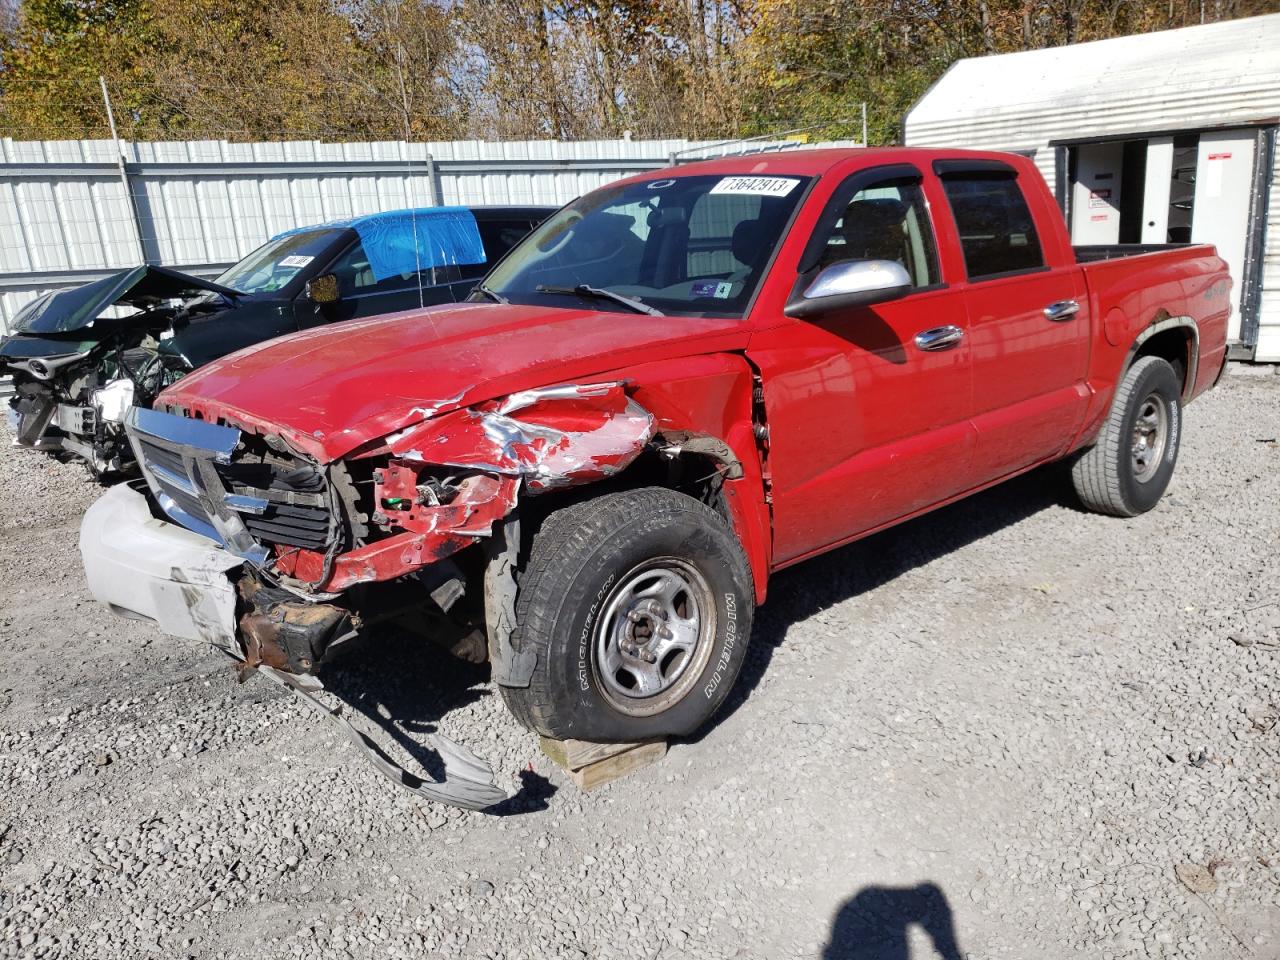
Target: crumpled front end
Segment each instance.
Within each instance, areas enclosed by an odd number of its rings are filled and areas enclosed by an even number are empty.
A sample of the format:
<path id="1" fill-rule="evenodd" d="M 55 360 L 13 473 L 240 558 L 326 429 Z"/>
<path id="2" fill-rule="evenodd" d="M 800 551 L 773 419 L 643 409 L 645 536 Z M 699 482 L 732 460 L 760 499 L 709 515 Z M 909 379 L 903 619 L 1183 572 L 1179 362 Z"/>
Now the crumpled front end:
<path id="1" fill-rule="evenodd" d="M 483 579 L 486 557 L 453 563 L 454 556 L 473 544 L 488 541 L 524 497 L 607 478 L 626 468 L 643 450 L 656 429 L 653 416 L 627 395 L 622 383 L 610 382 L 531 390 L 431 418 L 359 449 L 340 462 L 322 464 L 297 451 L 285 434 L 265 434 L 160 411 L 134 408 L 126 426 L 138 462 L 159 510 L 186 529 L 218 544 L 248 566 L 238 577 L 238 645 L 247 667 L 263 664 L 294 674 L 308 673 L 377 616 L 431 599 L 432 627 L 458 634 L 449 644 L 465 645 L 469 634 L 485 629 L 486 609 L 478 602 L 458 604 L 470 569 L 472 583 Z M 398 597 L 390 587 L 377 604 L 357 603 L 350 591 L 359 586 L 410 582 L 412 589 Z"/>
<path id="2" fill-rule="evenodd" d="M 355 480 L 357 499 L 352 508 L 365 533 L 351 542 L 352 549 L 336 554 L 329 549 L 278 552 L 278 572 L 318 592 L 336 593 L 361 583 L 396 579 L 444 558 L 488 535 L 495 522 L 514 511 L 519 497 L 603 479 L 620 472 L 638 456 L 654 433 L 654 418 L 626 394 L 620 382 L 555 387 L 514 394 L 502 400 L 452 411 L 393 434 L 342 465 Z"/>

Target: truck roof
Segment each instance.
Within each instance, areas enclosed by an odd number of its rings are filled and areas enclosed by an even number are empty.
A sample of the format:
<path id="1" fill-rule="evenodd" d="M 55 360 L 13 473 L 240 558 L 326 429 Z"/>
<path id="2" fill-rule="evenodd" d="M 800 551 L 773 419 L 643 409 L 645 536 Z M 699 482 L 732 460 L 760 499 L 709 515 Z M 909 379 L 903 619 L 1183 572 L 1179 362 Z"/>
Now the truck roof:
<path id="1" fill-rule="evenodd" d="M 1013 156 L 1002 152 L 938 148 L 904 147 L 800 149 L 770 153 L 744 154 L 682 164 L 677 168 L 679 175 L 771 175 L 820 176 L 842 162 L 857 158 L 869 166 L 908 161 L 926 164 L 938 159 L 982 159 L 1008 162 Z M 649 171 L 620 182 L 641 181 L 655 177 L 655 171 Z"/>

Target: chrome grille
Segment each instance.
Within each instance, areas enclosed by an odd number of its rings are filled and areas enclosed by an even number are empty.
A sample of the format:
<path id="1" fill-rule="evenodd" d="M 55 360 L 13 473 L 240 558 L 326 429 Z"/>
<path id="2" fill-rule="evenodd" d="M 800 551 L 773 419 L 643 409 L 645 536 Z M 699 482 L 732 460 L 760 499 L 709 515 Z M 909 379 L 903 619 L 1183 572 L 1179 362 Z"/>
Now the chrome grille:
<path id="1" fill-rule="evenodd" d="M 323 549 L 329 541 L 331 516 L 326 495 L 324 478 L 318 471 L 308 468 L 290 470 L 265 464 L 216 465 L 215 469 L 231 491 L 228 501 L 234 508 L 243 502 L 251 504 L 266 504 L 260 509 L 250 509 L 242 518 L 250 533 L 260 540 L 311 549 Z"/>
<path id="2" fill-rule="evenodd" d="M 152 410 L 133 408 L 125 425 L 144 476 L 163 511 L 179 524 L 225 546 L 228 550 L 259 565 L 269 556 L 265 543 L 320 549 L 329 541 L 331 518 L 322 474 L 310 467 L 280 468 L 267 464 L 231 462 L 240 439 L 240 430 Z"/>

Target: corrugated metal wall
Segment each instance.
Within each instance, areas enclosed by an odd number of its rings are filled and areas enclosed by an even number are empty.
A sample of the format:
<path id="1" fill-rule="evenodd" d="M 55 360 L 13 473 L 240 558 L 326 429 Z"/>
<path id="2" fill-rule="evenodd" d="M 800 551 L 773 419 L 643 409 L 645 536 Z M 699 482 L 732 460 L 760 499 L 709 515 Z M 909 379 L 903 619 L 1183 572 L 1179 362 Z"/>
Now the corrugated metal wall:
<path id="1" fill-rule="evenodd" d="M 1277 146 L 1270 185 L 1261 280 L 1260 322 L 1255 355 L 1256 360 L 1280 361 L 1280 146 Z M 1280 113 L 1280 102 L 1275 107 Z"/>
<path id="2" fill-rule="evenodd" d="M 1175 132 L 1275 123 L 1280 114 L 1280 14 L 1071 46 L 957 61 L 908 114 L 903 125 L 906 144 L 1034 152 L 1035 162 L 1052 188 L 1056 178 L 1054 141 Z M 1260 299 L 1256 359 L 1280 360 L 1280 157 L 1278 150 L 1270 184 L 1270 201 Z"/>
<path id="3" fill-rule="evenodd" d="M 600 185 L 636 172 L 666 166 L 674 153 L 726 152 L 706 143 L 677 140 L 648 141 L 396 142 L 331 144 L 311 141 L 237 144 L 221 141 L 120 144 L 124 166 L 112 141 L 20 142 L 0 139 L 0 331 L 23 303 L 48 290 L 88 282 L 110 271 L 146 261 L 213 276 L 281 230 L 379 210 L 440 204 L 564 203 Z M 793 142 L 751 144 L 751 151 L 790 148 Z"/>

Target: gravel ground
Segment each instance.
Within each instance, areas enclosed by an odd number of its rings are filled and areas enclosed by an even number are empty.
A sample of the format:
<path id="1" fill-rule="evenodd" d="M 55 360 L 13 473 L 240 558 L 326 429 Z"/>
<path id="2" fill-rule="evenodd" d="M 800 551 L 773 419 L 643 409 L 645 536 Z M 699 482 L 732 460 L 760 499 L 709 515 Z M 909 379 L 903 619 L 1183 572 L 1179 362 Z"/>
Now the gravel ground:
<path id="1" fill-rule="evenodd" d="M 490 759 L 517 795 L 500 817 L 463 812 L 420 801 L 377 776 L 323 719 L 260 677 L 237 686 L 223 657 L 101 610 L 84 591 L 75 543 L 79 515 L 96 491 L 78 468 L 5 448 L 0 468 L 0 957 L 159 957 L 824 958 L 1279 958 L 1280 946 L 1280 377 L 1233 377 L 1189 409 L 1180 467 L 1164 503 L 1132 522 L 1086 515 L 1073 506 L 1059 470 L 1039 472 L 776 577 L 759 619 L 751 659 L 730 709 L 696 741 L 675 744 L 664 761 L 590 794 L 578 793 L 506 716 L 482 672 L 393 636 L 368 653 L 342 687 L 396 749 L 421 758 L 421 735 L 437 728 Z"/>

